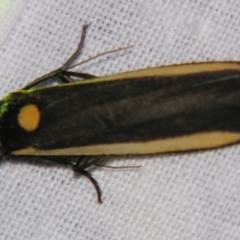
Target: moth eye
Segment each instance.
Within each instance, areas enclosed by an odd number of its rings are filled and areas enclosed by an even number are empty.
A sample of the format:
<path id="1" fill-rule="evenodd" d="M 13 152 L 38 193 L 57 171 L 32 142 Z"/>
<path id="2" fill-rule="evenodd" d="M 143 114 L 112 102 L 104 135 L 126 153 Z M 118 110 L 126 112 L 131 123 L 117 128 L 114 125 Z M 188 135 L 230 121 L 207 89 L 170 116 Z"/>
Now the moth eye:
<path id="1" fill-rule="evenodd" d="M 31 132 L 37 129 L 38 126 L 40 121 L 40 112 L 38 108 L 35 104 L 28 104 L 22 107 L 21 107 L 17 116 L 17 120 L 21 128 L 28 132 Z"/>

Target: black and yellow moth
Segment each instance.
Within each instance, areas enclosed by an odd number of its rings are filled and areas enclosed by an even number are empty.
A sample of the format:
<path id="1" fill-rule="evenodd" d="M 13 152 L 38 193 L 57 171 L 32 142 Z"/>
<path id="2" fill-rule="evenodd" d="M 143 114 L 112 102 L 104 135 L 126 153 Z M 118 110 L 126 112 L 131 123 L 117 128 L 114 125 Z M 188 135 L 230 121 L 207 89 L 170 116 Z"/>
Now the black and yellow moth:
<path id="1" fill-rule="evenodd" d="M 87 25 L 85 25 L 80 43 L 77 50 L 62 67 L 34 81 L 22 89 L 9 94 L 0 102 L 0 139 L 3 155 L 40 157 L 44 159 L 73 165 L 75 171 L 82 173 L 92 181 L 98 193 L 98 201 L 101 202 L 101 193 L 97 182 L 86 169 L 101 162 L 103 156 L 120 155 L 156 154 L 167 152 L 176 152 L 216 148 L 240 142 L 240 62 L 213 62 L 186 64 L 151 68 L 116 74 L 108 76 L 98 77 L 89 74 L 69 71 L 69 67 L 82 48 L 85 36 Z M 31 88 L 39 83 L 46 81 L 52 77 L 57 77 L 65 82 L 56 86 Z M 79 156 L 78 161 L 73 162 L 61 156 Z M 72 82 L 73 78 L 81 78 L 81 81 Z"/>

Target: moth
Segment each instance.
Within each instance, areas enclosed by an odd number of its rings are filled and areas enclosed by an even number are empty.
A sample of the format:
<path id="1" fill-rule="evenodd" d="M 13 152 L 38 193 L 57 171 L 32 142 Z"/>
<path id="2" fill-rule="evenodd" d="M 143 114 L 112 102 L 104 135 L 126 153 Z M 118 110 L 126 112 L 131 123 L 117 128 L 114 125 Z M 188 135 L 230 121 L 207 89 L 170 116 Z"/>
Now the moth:
<path id="1" fill-rule="evenodd" d="M 35 80 L 19 90 L 8 94 L 0 103 L 0 139 L 2 155 L 38 157 L 51 161 L 72 165 L 74 170 L 88 177 L 95 187 L 98 197 L 98 202 L 102 203 L 101 192 L 98 184 L 91 174 L 88 169 L 101 163 L 104 158 L 114 155 L 137 155 L 210 149 L 238 143 L 240 139 L 240 62 L 206 62 L 156 67 L 126 72 L 100 77 L 86 73 L 70 71 L 76 65 L 72 64 L 83 48 L 86 31 L 88 25 L 84 25 L 80 42 L 77 49 L 63 66 Z M 38 87 L 39 83 L 45 82 L 54 77 L 59 79 L 63 82 L 57 86 Z M 77 160 L 73 162 L 69 156 L 78 156 Z"/>

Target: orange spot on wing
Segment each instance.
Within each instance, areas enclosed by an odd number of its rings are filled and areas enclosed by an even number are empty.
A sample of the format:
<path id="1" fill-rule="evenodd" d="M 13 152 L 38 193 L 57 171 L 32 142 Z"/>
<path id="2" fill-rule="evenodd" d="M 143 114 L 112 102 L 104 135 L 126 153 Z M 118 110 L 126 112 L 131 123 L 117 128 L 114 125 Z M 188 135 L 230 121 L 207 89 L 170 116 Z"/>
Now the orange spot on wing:
<path id="1" fill-rule="evenodd" d="M 39 110 L 37 106 L 33 104 L 27 104 L 21 108 L 17 117 L 18 122 L 21 127 L 26 131 L 31 132 L 37 129 L 38 126 L 40 121 L 40 114 Z"/>

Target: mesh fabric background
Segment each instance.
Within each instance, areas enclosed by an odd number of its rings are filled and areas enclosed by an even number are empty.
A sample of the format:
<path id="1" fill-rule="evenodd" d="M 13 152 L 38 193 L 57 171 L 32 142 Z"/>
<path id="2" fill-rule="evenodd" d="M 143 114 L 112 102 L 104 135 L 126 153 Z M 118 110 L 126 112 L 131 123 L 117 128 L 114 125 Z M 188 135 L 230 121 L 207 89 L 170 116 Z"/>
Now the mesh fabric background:
<path id="1" fill-rule="evenodd" d="M 96 200 L 96 194 L 90 182 L 83 177 L 76 178 L 69 168 L 56 165 L 44 165 L 22 160 L 11 160 L 3 161 L 0 166 L 0 239 L 156 239 L 240 239 L 240 145 L 216 150 L 182 154 L 172 154 L 138 158 L 119 158 L 111 164 L 116 165 L 143 165 L 141 170 L 116 170 L 96 169 L 92 174 L 98 180 L 103 192 L 103 204 L 99 205 Z M 92 23 L 88 30 L 84 51 L 81 59 L 109 50 L 129 45 L 135 45 L 132 49 L 97 59 L 83 66 L 79 70 L 97 75 L 104 75 L 124 71 L 155 66 L 188 62 L 222 60 L 240 60 L 240 0 L 205 0 L 201 1 L 181 0 L 164 1 L 154 0 L 146 1 L 142 0 L 62 1 L 34 0 L 30 1 L 18 0 L 5 2 L 9 4 L 1 18 L 0 31 L 0 65 L 1 97 L 23 86 L 35 78 L 60 66 L 74 50 L 79 40 L 81 28 L 84 23 Z"/>

